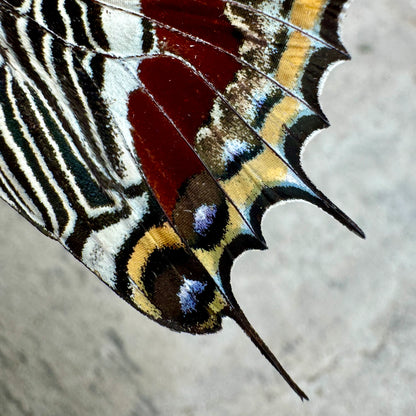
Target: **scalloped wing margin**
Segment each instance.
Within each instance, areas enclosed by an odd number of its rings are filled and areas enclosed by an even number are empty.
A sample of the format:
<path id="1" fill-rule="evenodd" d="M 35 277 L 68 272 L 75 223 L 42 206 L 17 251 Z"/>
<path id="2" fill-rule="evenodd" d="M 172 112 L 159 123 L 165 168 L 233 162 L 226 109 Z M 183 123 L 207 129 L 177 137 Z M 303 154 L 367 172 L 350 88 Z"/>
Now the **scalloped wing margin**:
<path id="1" fill-rule="evenodd" d="M 158 51 L 140 64 L 137 76 L 140 87 L 130 103 L 133 136 L 144 173 L 171 226 L 212 277 L 225 297 L 231 299 L 229 272 L 235 257 L 249 248 L 265 248 L 260 226 L 263 213 L 271 204 L 288 199 L 304 199 L 324 209 L 356 233 L 361 233 L 358 227 L 323 195 L 309 180 L 301 168 L 300 155 L 304 142 L 311 133 L 329 125 L 318 104 L 319 83 L 330 65 L 348 56 L 339 39 L 337 23 L 346 1 L 304 1 L 282 2 L 268 1 L 246 2 L 228 1 L 205 4 L 187 1 L 181 3 L 191 16 L 188 20 L 180 18 L 182 11 L 167 1 L 158 2 L 142 1 L 140 12 L 133 12 L 147 20 L 152 28 Z M 147 121 L 140 118 L 144 107 Z M 165 146 L 167 136 L 169 144 L 168 155 Z"/>

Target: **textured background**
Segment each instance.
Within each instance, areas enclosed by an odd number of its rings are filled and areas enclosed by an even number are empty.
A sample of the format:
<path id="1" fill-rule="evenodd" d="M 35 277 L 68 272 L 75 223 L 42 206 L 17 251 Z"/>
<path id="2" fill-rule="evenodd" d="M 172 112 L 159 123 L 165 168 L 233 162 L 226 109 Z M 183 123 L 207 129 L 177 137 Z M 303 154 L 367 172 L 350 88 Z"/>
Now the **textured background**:
<path id="1" fill-rule="evenodd" d="M 416 155 L 416 0 L 356 0 L 351 6 L 344 24 L 344 41 L 354 60 L 339 66 L 330 74 L 322 99 L 323 107 L 333 126 L 313 139 L 304 156 L 304 167 L 316 184 L 365 229 L 368 239 L 362 241 L 315 207 L 300 203 L 293 203 L 271 209 L 263 224 L 270 250 L 246 253 L 233 268 L 233 284 L 236 296 L 252 323 L 296 380 L 310 396 L 311 402 L 302 404 L 232 321 L 225 320 L 223 331 L 215 335 L 199 337 L 176 334 L 154 324 L 129 307 L 89 273 L 58 245 L 44 237 L 4 204 L 0 204 L 0 415 L 116 415 L 127 416 L 174 415 L 338 415 L 416 415 L 416 282 L 414 274 L 416 251 L 416 175 L 414 159 Z"/>

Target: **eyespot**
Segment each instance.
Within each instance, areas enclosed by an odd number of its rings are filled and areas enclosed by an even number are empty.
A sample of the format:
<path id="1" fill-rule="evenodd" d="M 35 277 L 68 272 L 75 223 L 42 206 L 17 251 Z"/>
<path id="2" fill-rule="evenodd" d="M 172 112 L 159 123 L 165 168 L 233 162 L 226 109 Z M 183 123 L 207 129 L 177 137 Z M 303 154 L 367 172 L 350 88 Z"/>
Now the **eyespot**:
<path id="1" fill-rule="evenodd" d="M 178 232 L 187 242 L 191 248 L 197 248 L 210 249 L 220 242 L 223 236 L 229 219 L 229 212 L 224 193 L 212 177 L 206 171 L 191 178 L 180 188 L 180 198 L 176 204 L 173 214 L 173 218 L 174 224 Z"/>

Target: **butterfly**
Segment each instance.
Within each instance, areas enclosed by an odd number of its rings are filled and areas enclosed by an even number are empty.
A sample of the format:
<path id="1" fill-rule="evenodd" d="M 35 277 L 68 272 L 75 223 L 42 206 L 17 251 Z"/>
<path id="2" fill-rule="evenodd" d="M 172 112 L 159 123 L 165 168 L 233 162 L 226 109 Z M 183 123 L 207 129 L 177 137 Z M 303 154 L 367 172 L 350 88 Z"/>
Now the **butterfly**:
<path id="1" fill-rule="evenodd" d="M 224 316 L 235 320 L 263 354 L 302 399 L 308 399 L 252 327 L 232 294 L 229 272 L 235 258 L 245 250 L 267 248 L 260 228 L 264 211 L 277 202 L 303 198 L 330 214 L 362 238 L 363 231 L 312 184 L 302 169 L 300 155 L 308 136 L 329 124 L 318 103 L 318 92 L 324 75 L 333 63 L 350 58 L 338 36 L 339 22 L 347 0 L 174 0 L 2 0 L 0 7 L 0 197 L 45 234 L 59 242 L 125 301 L 153 320 L 176 331 L 200 334 L 218 331 Z"/>

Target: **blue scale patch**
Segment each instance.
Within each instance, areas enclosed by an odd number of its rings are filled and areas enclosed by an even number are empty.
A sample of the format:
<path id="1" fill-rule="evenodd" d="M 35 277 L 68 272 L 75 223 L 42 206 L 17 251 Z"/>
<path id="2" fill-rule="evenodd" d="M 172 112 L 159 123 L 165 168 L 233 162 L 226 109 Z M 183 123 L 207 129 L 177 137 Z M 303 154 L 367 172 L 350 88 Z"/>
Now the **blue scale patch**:
<path id="1" fill-rule="evenodd" d="M 181 286 L 179 291 L 177 295 L 178 295 L 180 301 L 181 307 L 182 312 L 186 315 L 188 313 L 196 311 L 196 306 L 198 301 L 197 296 L 203 292 L 206 286 L 206 283 L 194 280 L 186 279 L 184 276 L 184 282 Z"/>
<path id="2" fill-rule="evenodd" d="M 233 162 L 237 159 L 238 160 L 243 154 L 251 152 L 251 146 L 247 143 L 237 139 L 231 139 L 226 141 L 224 147 L 222 156 L 223 160 L 226 164 Z"/>
<path id="3" fill-rule="evenodd" d="M 209 228 L 213 223 L 217 212 L 217 205 L 207 205 L 202 205 L 195 211 L 194 216 L 193 228 L 198 234 L 205 237 Z"/>

